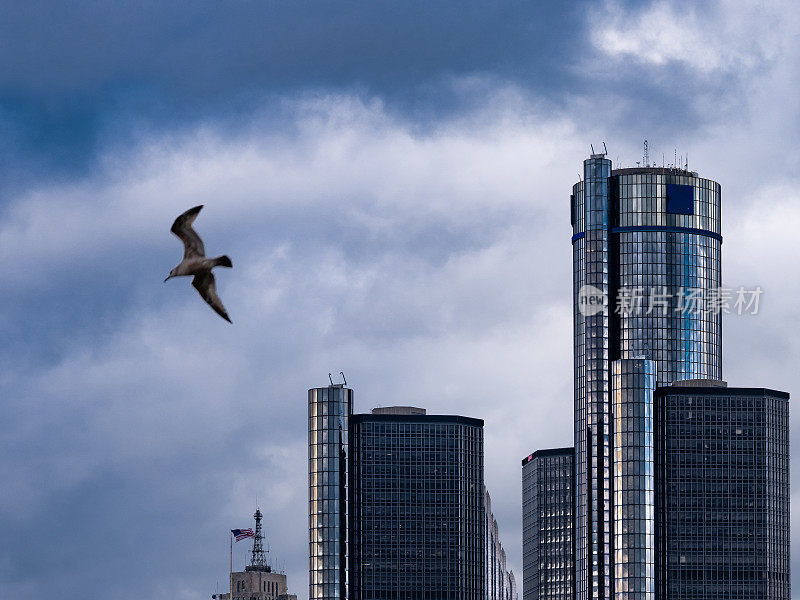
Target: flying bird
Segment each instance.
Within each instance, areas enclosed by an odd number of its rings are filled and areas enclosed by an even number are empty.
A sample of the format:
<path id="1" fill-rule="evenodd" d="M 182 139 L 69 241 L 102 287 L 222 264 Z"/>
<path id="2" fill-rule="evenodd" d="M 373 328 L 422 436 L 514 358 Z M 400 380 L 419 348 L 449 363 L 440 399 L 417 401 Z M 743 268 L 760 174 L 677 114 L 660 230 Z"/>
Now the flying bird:
<path id="1" fill-rule="evenodd" d="M 191 226 L 204 205 L 200 205 L 188 210 L 175 219 L 170 231 L 182 240 L 185 250 L 183 260 L 174 268 L 170 272 L 164 281 L 168 280 L 173 277 L 186 276 L 193 276 L 192 284 L 203 298 L 222 318 L 231 323 L 229 316 L 216 291 L 215 278 L 211 271 L 215 266 L 232 267 L 232 263 L 229 257 L 225 255 L 210 259 L 206 258 L 204 245 L 202 239 Z"/>

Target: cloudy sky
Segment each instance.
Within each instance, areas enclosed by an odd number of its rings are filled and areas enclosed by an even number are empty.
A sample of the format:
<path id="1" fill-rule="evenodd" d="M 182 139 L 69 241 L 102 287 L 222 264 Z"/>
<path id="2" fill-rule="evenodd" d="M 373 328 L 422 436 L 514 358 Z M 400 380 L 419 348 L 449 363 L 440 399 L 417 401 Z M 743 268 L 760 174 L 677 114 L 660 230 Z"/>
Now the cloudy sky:
<path id="1" fill-rule="evenodd" d="M 790 0 L 689 2 L 355 1 L 197 0 L 170 2 L 0 2 L 0 255 L 2 266 L 0 373 L 0 588 L 4 597 L 79 599 L 97 588 L 110 600 L 205 598 L 227 582 L 228 528 L 249 526 L 258 500 L 275 562 L 287 570 L 292 591 L 307 597 L 306 388 L 327 384 L 329 372 L 345 371 L 360 412 L 379 405 L 409 404 L 482 418 L 486 424 L 486 479 L 510 560 L 521 581 L 520 459 L 534 449 L 572 444 L 571 256 L 568 196 L 590 147 L 605 142 L 615 165 L 634 166 L 646 137 L 654 157 L 688 154 L 690 167 L 723 184 L 724 283 L 764 288 L 759 315 L 725 317 L 725 377 L 733 385 L 767 386 L 800 394 L 796 231 L 800 228 L 800 70 L 800 9 Z M 175 215 L 196 204 L 206 205 L 196 223 L 210 253 L 229 253 L 235 268 L 218 273 L 218 289 L 234 322 L 229 326 L 204 305 L 186 280 L 161 281 L 181 257 L 180 242 L 168 232 Z M 793 515 L 800 515 L 800 482 L 793 480 Z M 793 451 L 800 447 L 800 427 L 793 412 Z M 244 563 L 245 541 L 234 558 Z"/>

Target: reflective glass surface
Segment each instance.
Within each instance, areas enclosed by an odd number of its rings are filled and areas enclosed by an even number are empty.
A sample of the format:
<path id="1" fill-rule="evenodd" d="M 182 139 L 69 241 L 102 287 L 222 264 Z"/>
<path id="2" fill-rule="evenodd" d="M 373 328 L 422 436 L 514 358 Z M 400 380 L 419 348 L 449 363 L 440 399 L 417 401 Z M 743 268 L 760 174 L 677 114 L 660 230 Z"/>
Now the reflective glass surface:
<path id="1" fill-rule="evenodd" d="M 614 597 L 618 600 L 654 600 L 655 596 L 655 502 L 654 495 L 655 485 L 653 395 L 656 384 L 656 366 L 650 359 L 618 359 L 612 363 L 612 402 L 614 441 L 613 483 L 614 493 L 613 547 L 614 551 Z"/>
<path id="2" fill-rule="evenodd" d="M 576 599 L 607 599 L 614 596 L 615 554 L 613 525 L 612 475 L 614 468 L 610 395 L 610 361 L 643 357 L 654 361 L 659 386 L 678 379 L 706 378 L 717 379 L 722 377 L 721 315 L 678 310 L 689 293 L 707 295 L 721 286 L 720 184 L 679 169 L 643 168 L 614 170 L 604 155 L 594 155 L 584 162 L 584 178 L 572 189 L 574 318 L 575 446 L 575 495 Z M 579 294 L 585 285 L 591 285 L 607 297 L 608 305 L 595 314 L 581 314 Z M 627 290 L 639 290 L 641 310 L 618 311 L 619 301 Z M 667 211 L 667 189 L 683 193 L 681 210 Z M 666 304 L 652 302 L 656 293 L 667 299 Z M 686 206 L 691 191 L 691 210 Z"/>
<path id="3" fill-rule="evenodd" d="M 701 311 L 681 311 L 689 304 L 691 295 L 706 297 L 722 286 L 721 263 L 720 185 L 712 181 L 682 172 L 659 169 L 616 171 L 612 182 L 614 212 L 612 219 L 614 267 L 615 274 L 610 301 L 616 310 L 621 294 L 635 290 L 640 308 L 629 312 L 619 311 L 614 328 L 614 359 L 643 355 L 657 362 L 659 386 L 680 379 L 722 379 L 722 315 Z M 694 190 L 693 214 L 671 214 L 667 212 L 667 191 L 672 187 Z M 648 228 L 662 228 L 662 231 L 640 230 Z"/>
<path id="4" fill-rule="evenodd" d="M 515 579 L 512 571 L 508 570 L 506 553 L 500 540 L 498 524 L 492 512 L 490 493 L 486 490 L 484 495 L 485 521 L 486 559 L 486 591 L 485 596 L 486 600 L 518 600 Z"/>
<path id="5" fill-rule="evenodd" d="M 348 424 L 352 409 L 353 390 L 340 386 L 310 389 L 308 394 L 309 446 L 309 600 L 345 600 L 347 596 L 347 468 Z"/>
<path id="6" fill-rule="evenodd" d="M 573 533 L 574 449 L 563 449 L 539 451 L 524 461 L 522 468 L 523 546 L 523 600 L 574 600 L 574 560 Z"/>
<path id="7" fill-rule="evenodd" d="M 578 295 L 583 285 L 590 285 L 609 296 L 609 242 L 610 230 L 609 180 L 611 173 L 611 162 L 603 157 L 593 157 L 584 162 L 584 180 L 573 188 L 576 205 L 575 233 L 582 232 L 584 237 L 575 241 L 573 248 L 575 297 L 574 301 L 575 349 L 575 454 L 576 493 L 575 516 L 576 572 L 575 579 L 577 598 L 607 598 L 610 594 L 611 579 L 610 562 L 611 527 L 610 520 L 611 488 L 610 468 L 611 464 L 610 414 L 608 391 L 609 343 L 609 306 L 605 307 L 595 314 L 583 315 L 578 309 Z"/>
<path id="8" fill-rule="evenodd" d="M 761 389 L 724 388 L 683 390 L 675 388 L 659 390 L 656 395 L 659 429 L 657 440 L 659 459 L 665 467 L 659 471 L 660 506 L 658 510 L 660 597 L 670 600 L 790 600 L 789 483 L 789 432 L 788 395 Z"/>
<path id="9" fill-rule="evenodd" d="M 351 597 L 355 600 L 485 600 L 487 574 L 483 474 L 483 422 L 459 417 L 415 416 L 405 419 L 398 416 L 358 415 L 351 421 L 351 531 L 350 535 Z"/>

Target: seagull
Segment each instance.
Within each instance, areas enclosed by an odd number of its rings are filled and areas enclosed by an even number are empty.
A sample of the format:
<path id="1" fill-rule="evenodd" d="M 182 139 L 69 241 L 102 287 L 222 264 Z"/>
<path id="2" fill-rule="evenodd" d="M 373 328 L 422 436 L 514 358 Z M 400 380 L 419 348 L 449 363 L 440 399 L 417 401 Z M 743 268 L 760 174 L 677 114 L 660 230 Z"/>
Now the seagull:
<path id="1" fill-rule="evenodd" d="M 206 302 L 223 318 L 230 323 L 232 322 L 216 291 L 215 278 L 211 271 L 212 267 L 221 266 L 231 268 L 232 263 L 229 257 L 225 255 L 210 259 L 206 258 L 204 245 L 202 239 L 191 226 L 204 205 L 200 205 L 188 210 L 175 219 L 170 231 L 182 240 L 185 250 L 183 260 L 174 268 L 170 272 L 164 281 L 174 277 L 185 276 L 193 276 L 192 284 Z"/>

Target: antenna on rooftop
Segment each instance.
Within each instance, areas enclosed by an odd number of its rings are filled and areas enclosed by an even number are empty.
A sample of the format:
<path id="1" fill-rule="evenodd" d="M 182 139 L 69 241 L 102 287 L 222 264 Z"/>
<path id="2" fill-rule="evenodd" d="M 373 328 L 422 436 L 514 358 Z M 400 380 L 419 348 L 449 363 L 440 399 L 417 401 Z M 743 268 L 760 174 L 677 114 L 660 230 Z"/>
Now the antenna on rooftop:
<path id="1" fill-rule="evenodd" d="M 256 522 L 256 526 L 253 541 L 253 545 L 252 556 L 250 565 L 246 566 L 245 571 L 255 571 L 270 572 L 271 568 L 268 563 L 263 546 L 263 538 L 261 521 L 263 516 L 258 508 L 253 516 Z"/>
<path id="2" fill-rule="evenodd" d="M 644 146 L 643 163 L 644 166 L 648 167 L 650 166 L 649 161 L 649 155 L 648 142 L 645 138 L 644 142 Z"/>
<path id="3" fill-rule="evenodd" d="M 595 153 L 593 146 L 593 144 L 590 144 L 591 152 L 593 156 Z"/>
<path id="4" fill-rule="evenodd" d="M 332 375 L 333 374 L 329 373 L 329 378 L 331 386 L 333 386 L 334 385 L 332 379 Z"/>
<path id="5" fill-rule="evenodd" d="M 346 385 L 347 385 L 346 379 L 344 373 L 342 372 L 340 372 L 340 374 L 342 377 L 345 386 Z"/>
<path id="6" fill-rule="evenodd" d="M 603 140 L 602 144 L 603 143 L 604 150 L 604 154 L 607 154 L 607 149 L 606 144 Z"/>

